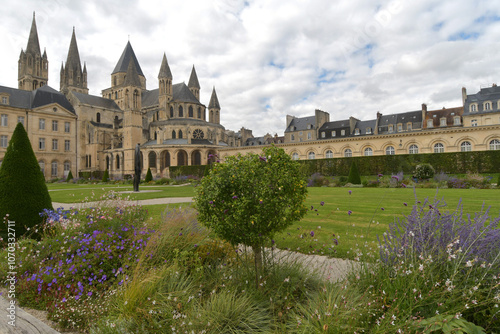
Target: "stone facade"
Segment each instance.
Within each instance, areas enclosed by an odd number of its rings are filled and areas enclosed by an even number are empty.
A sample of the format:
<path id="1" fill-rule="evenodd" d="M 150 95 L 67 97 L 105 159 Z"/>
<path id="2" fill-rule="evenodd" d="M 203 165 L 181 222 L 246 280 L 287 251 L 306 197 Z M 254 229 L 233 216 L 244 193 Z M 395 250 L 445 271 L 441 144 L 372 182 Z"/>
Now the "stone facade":
<path id="1" fill-rule="evenodd" d="M 431 110 L 424 104 L 417 110 L 388 115 L 377 112 L 373 119 L 360 120 L 352 116 L 343 120 L 331 120 L 328 112 L 316 110 L 313 115 L 304 117 L 287 116 L 283 136 L 267 134 L 261 137 L 254 137 L 251 129 L 242 128 L 238 131 L 230 131 L 220 124 L 221 107 L 214 87 L 207 107 L 200 100 L 201 88 L 194 65 L 191 70 L 188 83 L 174 83 L 166 55 L 160 56 L 157 88 L 147 89 L 146 79 L 129 41 L 110 75 L 111 86 L 102 90 L 101 96 L 89 95 L 86 64 L 81 64 L 75 30 L 71 37 L 66 63 L 60 66 L 60 93 L 48 86 L 48 59 L 45 51 L 41 56 L 34 16 L 26 50 L 22 50 L 19 61 L 18 89 L 0 86 L 0 164 L 16 123 L 21 121 L 25 126 L 46 179 L 65 177 L 70 169 L 76 177 L 78 172 L 91 172 L 108 170 L 112 178 L 122 178 L 134 174 L 134 151 L 137 144 L 141 147 L 143 174 L 150 168 L 155 177 L 169 177 L 169 166 L 210 164 L 213 154 L 222 159 L 226 156 L 249 152 L 260 153 L 263 146 L 273 144 L 283 148 L 294 159 L 318 159 L 357 156 L 454 152 L 500 149 L 500 88 L 494 85 L 471 95 L 462 88 L 462 106 Z"/>

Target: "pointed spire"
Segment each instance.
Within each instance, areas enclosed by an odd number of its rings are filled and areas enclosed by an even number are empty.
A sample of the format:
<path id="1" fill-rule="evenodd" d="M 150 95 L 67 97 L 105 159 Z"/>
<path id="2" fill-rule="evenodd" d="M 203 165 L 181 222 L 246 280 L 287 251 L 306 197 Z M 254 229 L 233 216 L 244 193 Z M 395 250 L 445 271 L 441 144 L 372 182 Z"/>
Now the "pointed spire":
<path id="1" fill-rule="evenodd" d="M 37 32 L 37 28 L 35 18 L 35 12 L 33 12 L 33 17 L 32 24 L 29 37 L 28 42 L 26 49 L 26 53 L 30 53 L 34 55 L 38 55 L 41 56 L 39 41 Z"/>
<path id="2" fill-rule="evenodd" d="M 123 86 L 132 86 L 141 87 L 141 82 L 139 78 L 138 72 L 134 61 L 130 59 L 126 74 Z"/>
<path id="3" fill-rule="evenodd" d="M 193 66 L 192 70 L 188 84 L 188 87 L 191 88 L 195 88 L 200 89 L 199 81 L 198 80 L 194 65 Z"/>
<path id="4" fill-rule="evenodd" d="M 86 62 L 84 62 L 84 64 L 83 73 L 87 73 L 86 64 Z"/>
<path id="5" fill-rule="evenodd" d="M 215 87 L 213 87 L 213 89 L 209 104 L 209 109 L 219 109 L 220 111 L 220 106 L 215 89 Z"/>
<path id="6" fill-rule="evenodd" d="M 158 75 L 158 79 L 163 78 L 173 79 L 172 78 L 172 74 L 167 61 L 166 55 L 164 52 L 164 54 L 161 65 L 160 70 Z"/>
<path id="7" fill-rule="evenodd" d="M 144 75 L 135 54 L 131 45 L 130 41 L 129 41 L 126 46 L 119 60 L 112 73 L 113 74 L 120 72 L 127 72 L 130 60 L 132 60 L 135 64 L 136 70 L 139 75 L 144 76 Z"/>
<path id="8" fill-rule="evenodd" d="M 77 73 L 81 73 L 81 63 L 77 44 L 75 31 L 75 27 L 73 27 L 73 30 L 70 45 L 66 62 L 66 69 L 69 70 L 77 71 Z"/>

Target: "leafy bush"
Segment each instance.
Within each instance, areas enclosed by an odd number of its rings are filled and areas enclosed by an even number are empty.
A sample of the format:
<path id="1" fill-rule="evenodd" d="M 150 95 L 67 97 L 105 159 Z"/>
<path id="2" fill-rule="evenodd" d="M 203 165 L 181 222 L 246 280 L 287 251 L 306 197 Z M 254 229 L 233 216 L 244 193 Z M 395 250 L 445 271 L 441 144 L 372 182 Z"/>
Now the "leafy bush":
<path id="1" fill-rule="evenodd" d="M 146 183 L 152 181 L 153 179 L 152 174 L 150 168 L 148 168 L 146 176 L 145 175 L 145 180 L 144 180 Z"/>
<path id="2" fill-rule="evenodd" d="M 52 209 L 52 203 L 44 178 L 28 137 L 23 125 L 18 123 L 7 148 L 0 170 L 0 220 L 0 237 L 6 240 L 8 227 L 2 219 L 8 215 L 8 220 L 15 222 L 15 226 L 9 226 L 15 229 L 17 239 L 27 233 L 30 229 L 43 222 L 39 214 L 44 209 Z M 32 237 L 38 237 L 37 233 L 33 233 Z"/>
<path id="3" fill-rule="evenodd" d="M 283 150 L 273 146 L 263 149 L 262 156 L 254 154 L 242 155 L 228 157 L 224 163 L 218 163 L 213 166 L 209 174 L 202 179 L 200 185 L 196 188 L 195 205 L 199 213 L 198 220 L 211 229 L 220 237 L 234 245 L 243 244 L 249 246 L 254 250 L 256 264 L 259 268 L 262 263 L 261 248 L 275 233 L 281 231 L 303 217 L 308 210 L 304 204 L 307 193 L 305 180 L 300 176 L 298 163 L 292 160 Z"/>
<path id="4" fill-rule="evenodd" d="M 415 177 L 421 180 L 433 178 L 435 173 L 434 169 L 431 165 L 427 163 L 423 163 L 416 166 L 414 174 L 414 178 Z"/>
<path id="5" fill-rule="evenodd" d="M 360 174 L 355 161 L 353 161 L 351 165 L 348 177 L 348 183 L 355 184 L 361 184 L 361 181 Z"/>
<path id="6" fill-rule="evenodd" d="M 327 178 L 318 173 L 314 173 L 308 180 L 307 186 L 309 187 L 328 186 L 329 184 L 329 182 Z"/>

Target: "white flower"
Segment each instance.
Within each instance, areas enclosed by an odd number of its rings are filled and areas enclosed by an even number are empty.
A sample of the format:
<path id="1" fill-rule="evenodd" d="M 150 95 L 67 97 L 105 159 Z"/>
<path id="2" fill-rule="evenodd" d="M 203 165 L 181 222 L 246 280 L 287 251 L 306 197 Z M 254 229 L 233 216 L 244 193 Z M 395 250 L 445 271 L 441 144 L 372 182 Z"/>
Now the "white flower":
<path id="1" fill-rule="evenodd" d="M 472 265 L 473 265 L 471 260 L 470 260 L 466 262 L 466 267 L 472 267 Z"/>
<path id="2" fill-rule="evenodd" d="M 424 269 L 424 268 L 423 264 L 420 264 L 419 267 L 419 271 L 423 271 Z"/>

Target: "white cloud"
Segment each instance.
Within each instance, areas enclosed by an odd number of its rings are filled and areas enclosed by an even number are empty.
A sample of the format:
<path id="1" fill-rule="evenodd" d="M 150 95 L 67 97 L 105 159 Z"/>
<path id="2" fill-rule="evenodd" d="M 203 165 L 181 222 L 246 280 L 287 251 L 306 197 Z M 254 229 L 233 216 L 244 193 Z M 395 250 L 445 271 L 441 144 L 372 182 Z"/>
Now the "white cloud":
<path id="1" fill-rule="evenodd" d="M 500 41 L 500 9 L 491 1 L 426 0 L 411 2 L 395 0 L 370 1 L 366 0 L 296 0 L 292 1 L 270 0 L 216 0 L 212 1 L 190 0 L 181 2 L 118 0 L 104 2 L 95 0 L 80 2 L 58 0 L 41 2 L 30 0 L 4 4 L 0 33 L 4 38 L 0 62 L 2 66 L 0 85 L 17 87 L 17 65 L 20 49 L 26 47 L 33 9 L 35 11 L 41 48 L 46 47 L 50 64 L 49 85 L 57 89 L 61 62 L 66 60 L 72 29 L 75 25 L 81 60 L 87 63 L 90 93 L 97 95 L 110 85 L 110 75 L 129 38 L 138 58 L 150 89 L 157 88 L 157 76 L 164 51 L 167 56 L 175 82 L 187 82 L 194 63 L 201 86 L 201 102 L 207 105 L 214 85 L 221 105 L 221 122 L 229 129 L 237 130 L 243 127 L 253 129 L 256 136 L 271 133 L 283 134 L 286 113 L 298 116 L 312 115 L 316 108 L 330 112 L 332 121 L 352 116 L 362 119 L 373 119 L 377 110 L 385 114 L 419 109 L 422 102 L 428 103 L 430 109 L 459 106 L 461 102 L 461 87 L 466 86 L 469 92 L 475 92 L 483 85 L 498 82 Z"/>

